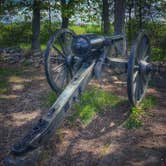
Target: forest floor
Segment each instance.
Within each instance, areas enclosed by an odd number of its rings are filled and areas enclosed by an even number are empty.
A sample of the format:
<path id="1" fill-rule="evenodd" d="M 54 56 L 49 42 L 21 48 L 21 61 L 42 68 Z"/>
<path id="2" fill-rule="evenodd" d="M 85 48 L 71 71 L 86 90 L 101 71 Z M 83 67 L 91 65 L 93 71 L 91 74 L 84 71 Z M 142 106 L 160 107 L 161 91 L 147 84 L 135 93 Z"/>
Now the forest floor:
<path id="1" fill-rule="evenodd" d="M 121 102 L 114 107 L 103 110 L 103 114 L 97 114 L 89 124 L 85 126 L 78 119 L 71 125 L 67 116 L 59 129 L 51 138 L 45 146 L 36 164 L 40 166 L 91 166 L 95 165 L 102 166 L 123 166 L 127 165 L 140 166 L 166 166 L 166 90 L 163 89 L 149 88 L 146 96 L 154 96 L 156 99 L 156 104 L 151 108 L 146 110 L 146 112 L 141 119 L 142 124 L 139 128 L 131 129 L 126 128 L 124 124 L 130 116 L 130 111 L 131 109 L 127 100 L 126 89 L 126 85 L 116 82 L 105 81 L 100 88 L 115 94 L 126 102 Z M 0 64 L 1 68 L 0 79 L 0 86 L 1 90 L 0 97 L 0 161 L 6 156 L 9 151 L 11 146 L 29 130 L 37 121 L 42 115 L 48 111 L 48 97 L 51 92 L 46 80 L 43 67 L 41 66 L 37 68 L 32 65 L 25 66 L 21 65 L 10 65 Z M 94 86 L 100 86 L 96 81 L 91 81 L 88 87 L 90 89 Z M 73 107 L 69 112 L 69 115 L 76 111 Z"/>

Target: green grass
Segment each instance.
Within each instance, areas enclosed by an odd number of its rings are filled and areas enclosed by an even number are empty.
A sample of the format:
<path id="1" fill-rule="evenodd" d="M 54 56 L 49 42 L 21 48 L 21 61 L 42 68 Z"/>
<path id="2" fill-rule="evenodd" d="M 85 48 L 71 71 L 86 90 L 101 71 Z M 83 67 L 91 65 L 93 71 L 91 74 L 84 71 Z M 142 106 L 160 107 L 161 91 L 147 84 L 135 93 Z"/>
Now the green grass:
<path id="1" fill-rule="evenodd" d="M 145 115 L 146 111 L 146 110 L 151 109 L 156 105 L 156 98 L 153 96 L 147 96 L 143 101 L 141 105 L 138 107 L 134 107 L 131 109 L 131 113 L 129 117 L 125 123 L 125 127 L 128 129 L 136 129 L 142 126 L 142 120 L 141 120 L 143 115 Z"/>
<path id="2" fill-rule="evenodd" d="M 0 93 L 1 95 L 7 93 L 7 92 L 9 89 L 10 83 L 9 85 L 8 78 L 8 77 L 13 76 L 18 76 L 24 73 L 23 72 L 22 70 L 11 69 L 7 68 L 3 68 L 1 69 L 0 70 Z"/>
<path id="3" fill-rule="evenodd" d="M 95 89 L 90 89 L 92 90 L 88 90 L 83 93 L 80 99 L 80 102 L 76 104 L 75 105 L 74 107 L 76 111 L 73 114 L 69 119 L 69 120 L 73 125 L 73 123 L 76 119 L 80 119 L 81 123 L 86 126 L 87 125 L 94 119 L 97 114 L 102 114 L 105 110 L 109 110 L 110 107 L 113 107 L 117 105 L 117 103 L 119 103 L 121 99 L 113 94 L 110 93 L 103 90 Z"/>
<path id="4" fill-rule="evenodd" d="M 157 47 L 152 47 L 151 53 L 152 51 L 152 56 L 151 57 L 152 61 L 166 61 L 166 49 L 156 48 Z"/>
<path id="5" fill-rule="evenodd" d="M 30 50 L 31 48 L 31 43 L 21 43 L 20 42 L 19 47 L 25 50 Z M 48 43 L 44 44 L 39 45 L 41 46 L 41 50 L 44 51 L 46 48 L 46 44 Z"/>
<path id="6" fill-rule="evenodd" d="M 46 100 L 45 105 L 49 107 L 50 106 L 56 101 L 57 97 L 56 93 L 54 91 L 50 91 L 47 96 Z"/>
<path id="7" fill-rule="evenodd" d="M 144 111 L 145 110 L 152 109 L 157 103 L 156 97 L 151 95 L 152 96 L 147 96 L 143 101 L 141 107 Z"/>
<path id="8" fill-rule="evenodd" d="M 97 25 L 88 25 L 80 26 L 72 25 L 68 28 L 72 30 L 77 34 L 79 34 L 92 33 L 99 34 L 103 34 L 103 32 L 101 30 L 101 26 Z M 110 28 L 110 34 L 114 33 L 113 32 L 113 25 L 111 25 Z"/>
<path id="9" fill-rule="evenodd" d="M 10 75 L 14 76 L 18 76 L 24 73 L 22 70 L 13 69 L 7 68 L 4 68 L 0 69 L 0 76 L 4 76 L 2 77 L 8 76 L 12 76 Z"/>
<path id="10" fill-rule="evenodd" d="M 99 26 L 79 26 L 71 25 L 73 26 L 68 27 L 75 32 L 77 34 L 93 33 L 101 34 L 101 27 Z"/>
<path id="11" fill-rule="evenodd" d="M 3 94 L 7 93 L 9 86 L 8 82 L 5 80 L 1 81 L 0 82 L 0 95 Z"/>

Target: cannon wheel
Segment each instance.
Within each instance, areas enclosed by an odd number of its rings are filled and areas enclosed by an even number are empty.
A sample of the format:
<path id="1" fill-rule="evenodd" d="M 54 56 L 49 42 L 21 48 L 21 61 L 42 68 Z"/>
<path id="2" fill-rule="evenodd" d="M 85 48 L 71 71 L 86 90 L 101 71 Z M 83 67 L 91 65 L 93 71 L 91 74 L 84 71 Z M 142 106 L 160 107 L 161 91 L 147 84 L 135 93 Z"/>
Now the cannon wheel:
<path id="1" fill-rule="evenodd" d="M 146 69 L 146 65 L 150 62 L 150 42 L 148 36 L 145 31 L 141 31 L 138 35 L 132 47 L 128 64 L 127 79 L 127 85 L 128 97 L 130 102 L 132 106 L 138 106 L 142 100 L 145 94 L 150 78 L 150 72 Z"/>
<path id="2" fill-rule="evenodd" d="M 75 33 L 67 29 L 59 29 L 61 30 L 57 30 L 53 36 L 52 35 L 48 43 L 45 53 L 45 71 L 47 79 L 48 82 L 51 88 L 59 95 L 66 86 L 73 76 L 72 65 L 72 61 L 73 57 L 71 49 L 71 42 L 75 35 Z"/>

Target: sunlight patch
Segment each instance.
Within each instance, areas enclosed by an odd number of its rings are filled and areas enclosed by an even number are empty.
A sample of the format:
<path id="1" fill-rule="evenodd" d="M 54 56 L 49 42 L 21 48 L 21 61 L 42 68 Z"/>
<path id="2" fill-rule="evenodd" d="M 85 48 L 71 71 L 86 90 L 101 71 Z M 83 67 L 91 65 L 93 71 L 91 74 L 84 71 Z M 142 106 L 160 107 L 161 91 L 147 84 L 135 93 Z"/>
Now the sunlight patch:
<path id="1" fill-rule="evenodd" d="M 20 96 L 16 95 L 0 95 L 0 99 L 15 99 Z"/>
<path id="2" fill-rule="evenodd" d="M 22 112 L 14 113 L 12 115 L 12 121 L 13 119 L 12 125 L 17 126 L 18 127 L 23 125 L 24 124 L 25 124 L 30 121 L 38 117 L 39 117 L 40 113 L 40 112 L 41 111 L 37 110 L 29 113 Z"/>
<path id="3" fill-rule="evenodd" d="M 16 91 L 17 90 L 23 90 L 24 89 L 24 85 L 22 84 L 17 84 L 19 85 L 14 85 L 12 86 L 12 90 Z"/>
<path id="4" fill-rule="evenodd" d="M 19 83 L 30 82 L 31 80 L 30 79 L 26 79 L 21 77 L 16 76 L 12 76 L 9 78 L 9 82 L 12 83 Z"/>
<path id="5" fill-rule="evenodd" d="M 41 80 L 41 81 L 45 79 L 45 76 L 35 76 L 34 75 L 33 80 Z"/>

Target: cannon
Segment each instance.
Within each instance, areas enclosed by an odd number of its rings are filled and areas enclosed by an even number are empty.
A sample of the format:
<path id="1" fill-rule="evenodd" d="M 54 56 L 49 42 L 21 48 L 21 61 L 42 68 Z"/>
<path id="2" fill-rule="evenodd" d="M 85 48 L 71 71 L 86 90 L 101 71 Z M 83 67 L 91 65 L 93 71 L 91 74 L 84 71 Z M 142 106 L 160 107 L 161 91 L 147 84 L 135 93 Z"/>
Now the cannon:
<path id="1" fill-rule="evenodd" d="M 147 33 L 143 30 L 138 33 L 130 52 L 130 56 L 127 55 L 126 46 L 126 38 L 124 34 L 109 36 L 105 36 L 93 34 L 76 35 L 73 31 L 66 29 L 60 29 L 55 32 L 49 41 L 45 53 L 45 71 L 48 82 L 50 86 L 58 95 L 58 97 L 54 104 L 50 108 L 47 114 L 45 114 L 29 132 L 11 148 L 11 154 L 16 158 L 25 155 L 43 145 L 60 125 L 66 113 L 70 108 L 73 103 L 77 101 L 89 82 L 94 76 L 99 80 L 104 66 L 111 68 L 116 65 L 120 66 L 127 75 L 127 88 L 128 98 L 131 106 L 136 106 L 140 104 L 145 94 L 150 78 L 152 72 L 165 72 L 165 69 L 159 66 L 153 65 L 150 61 L 150 41 Z M 10 165 L 10 160 L 6 160 L 6 165 Z"/>

